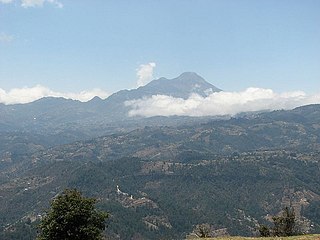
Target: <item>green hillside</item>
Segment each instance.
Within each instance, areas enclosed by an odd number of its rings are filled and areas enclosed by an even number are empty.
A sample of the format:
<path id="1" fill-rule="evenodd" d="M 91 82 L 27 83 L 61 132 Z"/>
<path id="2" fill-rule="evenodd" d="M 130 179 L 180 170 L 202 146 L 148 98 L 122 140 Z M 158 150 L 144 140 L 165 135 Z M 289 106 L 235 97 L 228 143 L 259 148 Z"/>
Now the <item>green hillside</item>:
<path id="1" fill-rule="evenodd" d="M 105 234 L 112 239 L 182 239 L 193 230 L 196 225 L 206 223 L 219 232 L 222 228 L 224 233 L 229 235 L 256 236 L 259 223 L 270 224 L 270 217 L 279 213 L 284 206 L 292 205 L 296 211 L 298 228 L 305 233 L 320 233 L 320 141 L 319 134 L 320 111 L 317 105 L 289 111 L 279 111 L 268 113 L 246 115 L 240 118 L 198 124 L 194 123 L 176 127 L 147 127 L 120 134 L 115 134 L 47 149 L 43 148 L 22 154 L 7 151 L 1 156 L 0 171 L 0 239 L 29 239 L 37 234 L 35 227 L 53 197 L 60 193 L 66 188 L 78 188 L 84 195 L 98 198 L 98 207 L 110 213 Z"/>

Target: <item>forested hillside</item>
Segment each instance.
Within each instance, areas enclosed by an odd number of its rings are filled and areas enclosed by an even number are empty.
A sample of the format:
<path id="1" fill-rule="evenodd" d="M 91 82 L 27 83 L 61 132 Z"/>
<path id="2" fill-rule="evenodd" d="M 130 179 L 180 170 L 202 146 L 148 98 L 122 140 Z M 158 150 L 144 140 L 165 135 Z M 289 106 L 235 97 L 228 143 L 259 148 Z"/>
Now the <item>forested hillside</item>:
<path id="1" fill-rule="evenodd" d="M 25 154 L 12 153 L 9 149 L 2 154 L 1 161 L 0 187 L 1 191 L 0 206 L 0 215 L 2 239 L 15 239 L 20 236 L 28 237 L 35 234 L 35 226 L 52 198 L 67 188 L 77 188 L 86 195 L 98 198 L 98 207 L 110 213 L 106 234 L 112 239 L 141 239 L 182 238 L 192 231 L 196 225 L 206 223 L 218 230 L 223 229 L 224 234 L 251 236 L 257 234 L 258 223 L 269 224 L 270 216 L 278 214 L 284 206 L 293 205 L 296 211 L 301 231 L 311 233 L 320 232 L 320 162 L 320 124 L 320 114 L 319 105 L 311 105 L 288 111 L 278 111 L 267 113 L 247 114 L 228 120 L 218 120 L 181 125 L 177 127 L 169 126 L 140 128 L 126 133 L 120 133 L 51 148 L 34 149 Z"/>

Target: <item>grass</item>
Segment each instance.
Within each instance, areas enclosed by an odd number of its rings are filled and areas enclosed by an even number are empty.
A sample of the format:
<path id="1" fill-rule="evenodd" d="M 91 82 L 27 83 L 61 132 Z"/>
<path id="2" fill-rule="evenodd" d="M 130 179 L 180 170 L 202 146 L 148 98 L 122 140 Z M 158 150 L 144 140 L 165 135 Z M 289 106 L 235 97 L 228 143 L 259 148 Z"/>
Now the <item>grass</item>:
<path id="1" fill-rule="evenodd" d="M 227 237 L 209 238 L 194 238 L 194 240 L 198 239 L 211 240 L 283 240 L 320 240 L 320 234 L 316 234 L 314 235 L 303 235 L 287 237 L 264 237 L 266 238 L 259 237 L 253 238 L 255 237 Z"/>

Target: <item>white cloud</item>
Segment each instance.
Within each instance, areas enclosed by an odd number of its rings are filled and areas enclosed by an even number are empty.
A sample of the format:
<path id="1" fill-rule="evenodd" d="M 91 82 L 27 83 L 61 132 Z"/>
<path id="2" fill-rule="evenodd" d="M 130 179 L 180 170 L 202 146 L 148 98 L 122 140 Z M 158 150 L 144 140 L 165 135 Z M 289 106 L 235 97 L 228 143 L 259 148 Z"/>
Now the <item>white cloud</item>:
<path id="1" fill-rule="evenodd" d="M 141 64 L 137 70 L 137 78 L 138 76 L 137 85 L 138 87 L 146 85 L 148 83 L 152 80 L 153 80 L 153 71 L 156 66 L 156 63 L 152 62 L 151 62 L 147 64 Z"/>
<path id="2" fill-rule="evenodd" d="M 48 3 L 54 5 L 58 8 L 63 8 L 63 4 L 57 0 L 21 0 L 21 6 L 25 8 L 34 7 L 41 7 L 45 4 L 43 3 Z M 9 4 L 7 3 L 12 3 L 15 1 L 11 0 L 0 0 L 0 3 Z"/>
<path id="3" fill-rule="evenodd" d="M 0 35 L 0 44 L 1 42 L 4 43 L 9 43 L 13 41 L 13 39 L 14 39 L 12 35 L 9 35 L 3 32 L 1 32 Z"/>
<path id="4" fill-rule="evenodd" d="M 56 0 L 21 0 L 21 6 L 25 8 L 32 7 L 42 7 L 45 2 L 52 4 L 59 8 L 62 8 L 63 6 L 63 4 Z"/>
<path id="5" fill-rule="evenodd" d="M 13 0 L 0 0 L 0 3 L 4 3 L 5 4 L 13 2 Z"/>
<path id="6" fill-rule="evenodd" d="M 60 93 L 61 97 L 77 100 L 84 102 L 88 101 L 97 96 L 103 99 L 107 98 L 110 94 L 100 89 L 97 88 L 89 91 L 82 91 L 78 93 L 63 93 L 65 94 Z"/>
<path id="7" fill-rule="evenodd" d="M 21 2 L 21 6 L 26 8 L 31 7 L 42 7 L 44 2 L 46 1 L 43 0 L 22 0 Z"/>
<path id="8" fill-rule="evenodd" d="M 211 94 L 206 97 L 202 97 L 195 94 L 191 95 L 188 99 L 176 98 L 164 95 L 155 95 L 151 97 L 129 101 L 125 102 L 125 105 L 130 107 L 129 116 L 141 116 L 148 117 L 161 115 L 166 116 L 178 115 L 183 116 L 204 116 L 227 115 L 234 115 L 241 112 L 266 110 L 291 109 L 303 105 L 315 103 L 320 103 L 320 94 L 312 95 L 307 95 L 301 91 L 282 93 L 275 93 L 272 89 L 253 88 L 249 88 L 241 92 L 216 92 Z"/>
<path id="9" fill-rule="evenodd" d="M 94 89 L 90 91 L 82 91 L 78 93 L 67 93 L 57 92 L 50 90 L 50 89 L 40 85 L 30 88 L 28 87 L 20 88 L 16 88 L 6 91 L 0 88 L 0 103 L 8 104 L 27 103 L 37 100 L 44 97 L 63 97 L 68 99 L 72 99 L 82 101 L 87 101 L 91 99 L 96 96 L 98 96 L 101 98 L 106 98 L 109 94 L 104 91 L 100 89 Z"/>

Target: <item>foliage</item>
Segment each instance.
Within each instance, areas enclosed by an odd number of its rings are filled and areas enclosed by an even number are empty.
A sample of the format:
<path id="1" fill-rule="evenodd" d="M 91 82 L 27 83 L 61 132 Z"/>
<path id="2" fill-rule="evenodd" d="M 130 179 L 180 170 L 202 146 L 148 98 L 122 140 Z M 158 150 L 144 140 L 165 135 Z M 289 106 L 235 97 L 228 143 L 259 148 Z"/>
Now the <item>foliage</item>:
<path id="1" fill-rule="evenodd" d="M 276 216 L 271 219 L 273 219 L 274 227 L 274 235 L 277 236 L 282 237 L 291 236 L 295 235 L 295 213 L 293 207 L 285 207 L 285 209 L 283 211 L 282 216 Z"/>
<path id="2" fill-rule="evenodd" d="M 274 227 L 271 229 L 264 225 L 260 225 L 258 229 L 261 237 L 268 237 L 272 235 L 278 237 L 285 237 L 297 235 L 295 228 L 296 222 L 294 208 L 292 207 L 285 207 L 283 211 L 281 216 L 276 216 L 272 217 Z"/>
<path id="3" fill-rule="evenodd" d="M 83 239 L 90 240 L 95 240 L 102 239 L 102 232 L 105 227 L 105 220 L 107 217 L 107 213 L 96 210 L 94 206 L 96 199 L 83 197 L 79 191 L 75 190 L 69 190 L 67 189 L 60 195 L 51 202 L 51 208 L 46 215 L 41 221 L 39 228 L 41 231 L 38 240 L 79 240 Z"/>
<path id="4" fill-rule="evenodd" d="M 194 231 L 197 235 L 198 236 L 201 238 L 206 238 L 210 237 L 211 229 L 210 225 L 208 224 L 199 224 L 201 225 L 197 225 Z"/>
<path id="5" fill-rule="evenodd" d="M 261 237 L 268 237 L 272 234 L 270 234 L 270 229 L 268 227 L 264 225 L 260 225 L 258 230 L 260 234 Z"/>

